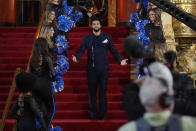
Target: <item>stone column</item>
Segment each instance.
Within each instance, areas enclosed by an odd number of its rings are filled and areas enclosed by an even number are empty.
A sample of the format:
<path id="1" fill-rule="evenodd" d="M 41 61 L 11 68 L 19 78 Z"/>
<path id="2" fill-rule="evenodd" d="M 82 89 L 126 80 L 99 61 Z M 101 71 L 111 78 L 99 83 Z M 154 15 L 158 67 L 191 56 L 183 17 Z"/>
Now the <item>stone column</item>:
<path id="1" fill-rule="evenodd" d="M 116 0 L 108 0 L 108 26 L 115 26 L 116 24 L 116 18 L 117 16 L 116 17 L 117 12 L 115 11 L 117 11 L 116 4 Z"/>
<path id="2" fill-rule="evenodd" d="M 174 18 L 172 19 L 174 34 L 175 34 L 175 38 L 178 43 L 177 48 L 176 46 L 177 52 L 177 67 L 178 71 L 185 72 L 186 72 L 190 75 L 196 72 L 196 58 L 195 60 L 196 52 L 196 31 L 193 30 L 184 24 Z M 169 0 L 174 3 L 188 13 L 195 15 L 196 15 L 196 0 Z"/>
<path id="3" fill-rule="evenodd" d="M 166 42 L 168 45 L 168 50 L 171 50 L 176 51 L 176 46 L 179 44 L 175 42 L 175 37 L 172 24 L 172 16 L 166 13 L 167 12 L 162 12 L 161 14 L 161 18 L 163 30 L 163 33 L 166 40 Z"/>

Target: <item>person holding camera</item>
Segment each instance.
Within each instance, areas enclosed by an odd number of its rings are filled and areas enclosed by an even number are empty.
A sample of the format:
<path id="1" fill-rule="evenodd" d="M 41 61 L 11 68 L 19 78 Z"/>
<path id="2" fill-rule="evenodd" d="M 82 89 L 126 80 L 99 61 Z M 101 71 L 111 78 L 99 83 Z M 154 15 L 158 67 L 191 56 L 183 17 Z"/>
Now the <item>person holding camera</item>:
<path id="1" fill-rule="evenodd" d="M 143 117 L 140 118 L 135 121 L 129 122 L 121 127 L 118 131 L 150 131 L 192 131 L 196 130 L 195 124 L 196 120 L 196 118 L 185 116 L 180 116 L 172 113 L 174 106 L 174 101 L 173 80 L 172 75 L 171 73 L 167 67 L 161 63 L 157 62 L 155 62 L 149 66 L 148 75 L 141 81 L 141 86 L 139 92 L 139 98 L 146 111 Z"/>

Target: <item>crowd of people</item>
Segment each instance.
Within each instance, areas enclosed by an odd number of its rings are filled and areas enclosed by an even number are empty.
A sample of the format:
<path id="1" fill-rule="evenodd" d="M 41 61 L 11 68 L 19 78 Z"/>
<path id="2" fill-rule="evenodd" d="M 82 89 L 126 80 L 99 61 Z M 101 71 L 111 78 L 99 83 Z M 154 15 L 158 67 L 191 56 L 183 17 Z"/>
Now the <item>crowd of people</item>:
<path id="1" fill-rule="evenodd" d="M 62 76 L 69 68 L 69 64 L 68 60 L 66 56 L 66 52 L 69 47 L 68 42 L 68 33 L 72 26 L 82 18 L 82 14 L 74 9 L 74 7 L 67 6 L 67 0 L 60 1 L 58 0 L 50 0 L 47 6 L 43 23 L 40 31 L 39 38 L 34 41 L 33 53 L 30 59 L 29 72 L 23 72 L 19 73 L 16 77 L 16 85 L 21 93 L 13 106 L 11 110 L 11 114 L 13 118 L 17 119 L 18 124 L 17 129 L 20 131 L 25 131 L 30 130 L 34 131 L 39 130 L 50 130 L 55 110 L 54 92 L 61 92 L 64 88 L 64 82 Z M 62 129 L 58 128 L 56 129 L 60 131 Z"/>
<path id="2" fill-rule="evenodd" d="M 148 50 L 144 49 L 145 54 L 142 58 L 142 62 L 138 68 L 143 77 L 130 82 L 124 89 L 122 103 L 127 116 L 128 120 L 131 121 L 119 128 L 119 131 L 177 131 L 192 131 L 196 130 L 195 124 L 196 120 L 196 99 L 193 88 L 193 80 L 186 74 L 179 73 L 175 72 L 175 68 L 176 52 L 168 50 L 163 33 L 160 18 L 161 10 L 152 4 L 150 4 L 150 9 L 146 10 L 147 16 L 139 12 L 142 17 L 141 19 L 149 18 L 149 23 L 145 24 L 145 31 L 151 42 L 148 46 Z M 42 25 L 39 38 L 35 40 L 33 51 L 30 61 L 29 72 L 21 72 L 15 77 L 16 85 L 21 93 L 15 102 L 11 110 L 11 114 L 13 118 L 17 119 L 18 125 L 17 127 L 19 131 L 32 131 L 41 130 L 45 131 L 50 130 L 51 123 L 54 115 L 55 109 L 54 93 L 63 91 L 64 84 L 62 76 L 69 68 L 69 63 L 65 53 L 69 47 L 68 42 L 68 33 L 72 26 L 81 19 L 81 14 L 72 7 L 68 6 L 66 0 L 62 1 L 56 0 L 50 0 L 45 15 L 45 19 Z M 73 62 L 77 62 L 86 49 L 88 50 L 87 71 L 88 80 L 90 117 L 91 120 L 97 120 L 97 112 L 99 112 L 99 120 L 105 119 L 105 115 L 107 112 L 107 106 L 106 93 L 109 67 L 107 50 L 108 52 L 109 49 L 119 64 L 123 66 L 127 65 L 127 59 L 122 59 L 120 55 L 113 45 L 111 36 L 108 35 L 101 32 L 101 21 L 98 17 L 94 17 L 91 22 L 93 32 L 90 34 L 84 37 L 81 45 L 77 52 L 72 57 Z M 96 85 L 100 83 L 99 92 L 99 111 L 97 111 L 96 97 L 97 91 Z M 131 39 L 132 44 L 140 44 L 140 42 L 133 39 Z M 137 50 L 137 46 L 131 50 Z"/>
<path id="3" fill-rule="evenodd" d="M 140 41 L 139 42 L 135 40 L 136 38 L 131 37 L 127 38 L 126 45 L 128 41 L 133 44 L 125 47 L 138 47 L 137 53 L 129 54 L 130 56 L 135 57 L 138 53 L 139 58 L 142 58 L 142 62 L 139 63 L 138 72 L 141 77 L 139 79 L 131 81 L 124 89 L 123 94 L 123 107 L 126 113 L 127 117 L 130 122 L 126 124 L 119 128 L 119 131 L 130 131 L 128 130 L 137 131 L 172 131 L 179 130 L 183 131 L 196 130 L 194 124 L 196 121 L 196 101 L 195 97 L 194 80 L 185 73 L 181 73 L 175 72 L 175 66 L 177 54 L 173 51 L 168 50 L 163 33 L 161 22 L 161 10 L 151 3 L 149 3 L 149 8 L 145 9 L 139 11 L 137 17 L 140 16 L 139 21 L 134 22 L 137 24 L 141 22 L 143 24 L 144 31 L 142 33 L 148 37 L 143 38 L 137 37 Z M 145 42 L 146 38 L 149 38 L 150 43 L 146 44 Z M 148 24 L 148 22 L 144 24 L 142 22 L 146 19 L 150 20 Z M 142 45 L 145 47 L 143 48 L 137 45 Z M 134 42 L 138 44 L 134 45 Z"/>

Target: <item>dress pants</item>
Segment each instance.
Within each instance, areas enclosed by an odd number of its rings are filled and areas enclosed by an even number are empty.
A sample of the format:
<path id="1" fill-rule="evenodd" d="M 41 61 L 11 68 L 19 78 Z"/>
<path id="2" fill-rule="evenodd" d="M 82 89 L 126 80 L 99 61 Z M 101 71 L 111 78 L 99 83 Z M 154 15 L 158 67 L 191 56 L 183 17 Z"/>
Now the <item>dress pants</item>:
<path id="1" fill-rule="evenodd" d="M 108 70 L 99 70 L 93 69 L 89 71 L 87 71 L 88 82 L 89 96 L 89 97 L 90 116 L 95 118 L 97 111 L 97 88 L 99 85 L 99 114 L 103 116 L 107 111 L 107 106 L 106 93 L 108 78 Z"/>

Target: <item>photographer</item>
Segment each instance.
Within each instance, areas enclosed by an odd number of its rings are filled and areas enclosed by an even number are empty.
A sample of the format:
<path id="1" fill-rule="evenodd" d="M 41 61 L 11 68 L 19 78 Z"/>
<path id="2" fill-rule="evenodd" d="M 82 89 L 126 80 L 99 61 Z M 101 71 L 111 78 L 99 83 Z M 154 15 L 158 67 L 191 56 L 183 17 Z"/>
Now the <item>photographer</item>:
<path id="1" fill-rule="evenodd" d="M 174 85 L 173 87 L 175 92 L 174 95 L 176 104 L 175 108 L 175 112 L 181 114 L 181 115 L 185 115 L 196 116 L 196 104 L 193 102 L 195 102 L 192 98 L 193 95 L 189 94 L 193 91 L 193 81 L 188 75 L 184 74 L 177 73 L 173 73 Z"/>
<path id="2" fill-rule="evenodd" d="M 127 117 L 129 121 L 138 119 L 138 118 L 142 117 L 145 111 L 144 107 L 141 103 L 139 97 L 139 92 L 141 84 L 142 84 L 145 77 L 144 78 L 132 81 L 124 88 L 123 95 L 123 107 L 127 115 Z M 176 97 L 181 93 L 176 89 L 182 88 L 182 86 L 186 87 L 186 82 L 180 86 L 178 82 L 181 81 L 181 77 L 179 80 L 176 79 L 180 77 L 174 77 L 174 85 L 172 84 L 169 84 L 174 87 L 175 91 L 174 89 L 175 100 L 174 113 L 182 115 L 196 116 L 196 105 L 189 100 L 191 99 L 177 99 L 180 97 Z M 162 77 L 166 77 L 165 73 L 162 68 L 159 68 L 160 72 L 154 74 L 154 77 L 159 77 L 161 73 Z M 147 63 L 147 69 L 153 71 L 154 69 L 159 67 L 154 66 L 156 62 L 151 64 L 150 65 L 149 67 Z M 144 59 L 144 63 L 145 65 L 145 61 L 149 61 Z M 170 80 L 170 83 L 173 83 L 173 81 Z M 146 66 L 141 65 L 144 67 Z M 164 78 L 167 79 L 169 78 Z M 142 68 L 141 66 L 140 68 Z"/>
<path id="3" fill-rule="evenodd" d="M 174 92 L 172 86 L 173 79 L 171 74 L 168 68 L 162 64 L 157 62 L 150 64 L 149 75 L 145 77 L 144 81 L 142 83 L 141 88 L 140 86 L 139 96 L 141 103 L 145 108 L 145 114 L 141 118 L 134 121 L 129 122 L 124 125 L 120 127 L 118 131 L 195 131 L 196 129 L 195 125 L 196 121 L 196 118 L 191 117 L 187 116 L 181 116 L 172 113 L 173 108 L 175 103 L 173 98 Z"/>

